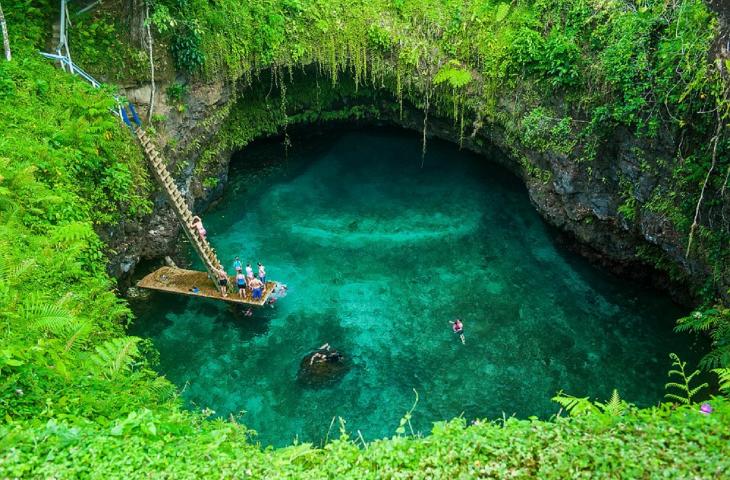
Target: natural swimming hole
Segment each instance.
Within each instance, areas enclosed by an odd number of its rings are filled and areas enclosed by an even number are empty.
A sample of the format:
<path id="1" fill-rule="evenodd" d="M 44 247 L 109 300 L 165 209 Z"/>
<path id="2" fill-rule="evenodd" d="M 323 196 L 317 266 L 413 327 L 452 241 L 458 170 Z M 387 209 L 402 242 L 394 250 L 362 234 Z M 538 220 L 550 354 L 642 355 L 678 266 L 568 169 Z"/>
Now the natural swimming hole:
<path id="1" fill-rule="evenodd" d="M 693 351 L 694 337 L 673 333 L 674 320 L 685 313 L 663 294 L 609 275 L 554 243 L 554 233 L 533 210 L 522 182 L 486 158 L 464 152 L 448 142 L 430 141 L 422 169 L 420 137 L 407 131 L 373 130 L 335 131 L 313 138 L 296 138 L 286 160 L 280 142 L 257 143 L 234 156 L 222 200 L 204 214 L 209 237 L 231 273 L 233 258 L 265 263 L 269 278 L 288 284 L 288 296 L 248 317 L 221 302 L 156 293 L 132 304 L 137 317 L 130 333 L 152 339 L 160 354 L 159 371 L 181 388 L 188 406 L 213 409 L 220 417 L 245 412 L 240 421 L 258 431 L 261 444 L 286 445 L 295 439 L 317 443 L 339 434 L 337 422 L 330 432 L 333 416 L 345 418 L 347 430 L 371 439 L 393 435 L 400 419 L 420 395 L 411 424 L 426 435 L 434 422 L 462 415 L 469 420 L 513 415 L 548 417 L 559 409 L 550 399 L 561 389 L 573 395 L 607 399 L 615 387 L 624 399 L 644 407 L 662 400 L 671 351 L 695 365 L 700 352 Z M 301 358 L 326 341 L 343 353 L 348 367 L 344 376 L 324 385 L 310 386 L 297 380 Z M 458 317 L 464 321 L 466 343 L 462 345 L 448 322 Z"/>

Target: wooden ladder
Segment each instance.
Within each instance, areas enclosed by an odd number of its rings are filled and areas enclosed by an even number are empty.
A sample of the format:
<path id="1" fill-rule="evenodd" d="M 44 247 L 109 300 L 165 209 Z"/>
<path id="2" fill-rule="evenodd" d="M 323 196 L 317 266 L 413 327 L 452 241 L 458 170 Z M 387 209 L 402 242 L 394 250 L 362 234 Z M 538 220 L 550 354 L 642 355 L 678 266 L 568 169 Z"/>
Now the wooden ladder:
<path id="1" fill-rule="evenodd" d="M 136 128 L 135 133 L 143 148 L 146 156 L 152 167 L 152 171 L 158 182 L 162 186 L 168 200 L 178 220 L 183 225 L 183 230 L 193 246 L 196 252 L 203 262 L 210 277 L 217 287 L 218 271 L 222 269 L 222 265 L 213 249 L 207 240 L 199 235 L 197 231 L 192 225 L 193 216 L 182 194 L 174 182 L 172 177 L 163 162 L 155 145 L 142 128 Z"/>

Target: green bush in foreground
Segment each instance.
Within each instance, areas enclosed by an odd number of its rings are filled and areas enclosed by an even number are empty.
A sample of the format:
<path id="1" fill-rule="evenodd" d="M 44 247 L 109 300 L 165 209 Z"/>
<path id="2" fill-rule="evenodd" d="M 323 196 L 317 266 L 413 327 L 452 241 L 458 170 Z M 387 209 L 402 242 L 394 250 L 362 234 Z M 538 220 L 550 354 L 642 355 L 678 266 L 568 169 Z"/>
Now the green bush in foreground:
<path id="1" fill-rule="evenodd" d="M 623 415 L 593 414 L 547 421 L 510 418 L 493 422 L 480 421 L 468 427 L 464 419 L 436 423 L 428 437 L 399 436 L 367 443 L 351 439 L 343 430 L 340 437 L 319 449 L 306 444 L 280 449 L 260 449 L 250 444 L 250 433 L 244 426 L 219 420 L 207 421 L 189 414 L 156 414 L 148 410 L 138 411 L 108 427 L 52 421 L 34 427 L 6 426 L 0 428 L 0 477 L 72 478 L 327 478 L 618 478 L 722 478 L 730 469 L 730 404 L 721 397 L 711 400 L 713 412 L 703 414 L 697 405 L 676 407 L 666 404 L 655 408 L 632 410 Z"/>

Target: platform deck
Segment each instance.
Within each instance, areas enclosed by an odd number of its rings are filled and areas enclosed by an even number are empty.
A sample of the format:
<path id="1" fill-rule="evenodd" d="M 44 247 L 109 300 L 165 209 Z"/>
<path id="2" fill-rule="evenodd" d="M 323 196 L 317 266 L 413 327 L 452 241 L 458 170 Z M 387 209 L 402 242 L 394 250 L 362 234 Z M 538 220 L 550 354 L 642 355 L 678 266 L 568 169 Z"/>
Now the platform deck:
<path id="1" fill-rule="evenodd" d="M 238 304 L 256 306 L 264 306 L 275 287 L 276 283 L 271 281 L 267 282 L 261 299 L 253 300 L 249 290 L 245 296 L 242 300 L 238 295 L 234 277 L 229 276 L 228 297 L 223 297 L 218 290 L 214 288 L 213 282 L 209 279 L 206 272 L 189 270 L 166 266 L 147 275 L 137 283 L 137 287 L 196 297 L 202 297 L 225 301 Z M 195 286 L 198 290 L 197 294 L 192 291 Z"/>

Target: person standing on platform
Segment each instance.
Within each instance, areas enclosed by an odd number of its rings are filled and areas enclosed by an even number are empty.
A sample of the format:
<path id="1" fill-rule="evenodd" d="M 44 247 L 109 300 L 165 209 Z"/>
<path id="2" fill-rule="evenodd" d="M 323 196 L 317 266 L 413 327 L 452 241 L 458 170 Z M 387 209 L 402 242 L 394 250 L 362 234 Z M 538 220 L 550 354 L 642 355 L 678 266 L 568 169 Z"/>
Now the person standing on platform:
<path id="1" fill-rule="evenodd" d="M 264 265 L 262 263 L 258 262 L 258 274 L 259 278 L 264 285 L 266 285 L 266 273 Z"/>
<path id="2" fill-rule="evenodd" d="M 241 262 L 239 257 L 237 256 L 236 256 L 233 263 L 234 269 L 236 273 L 237 274 L 241 272 L 243 268 L 242 266 L 242 262 Z"/>
<path id="3" fill-rule="evenodd" d="M 246 280 L 241 270 L 238 270 L 236 276 L 236 282 L 237 284 L 239 297 L 244 300 L 245 294 Z"/>
<path id="4" fill-rule="evenodd" d="M 262 296 L 264 284 L 258 278 L 254 276 L 254 278 L 249 281 L 248 285 L 251 290 L 252 294 L 252 298 L 255 300 L 260 300 Z"/>
<path id="5" fill-rule="evenodd" d="M 247 263 L 246 270 L 245 268 L 246 273 L 247 285 L 254 277 L 254 275 L 253 270 L 250 263 Z"/>
<path id="6" fill-rule="evenodd" d="M 228 277 L 226 272 L 222 267 L 218 272 L 218 278 L 220 290 L 223 297 L 228 297 L 227 293 Z"/>

